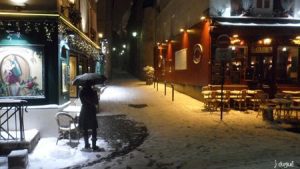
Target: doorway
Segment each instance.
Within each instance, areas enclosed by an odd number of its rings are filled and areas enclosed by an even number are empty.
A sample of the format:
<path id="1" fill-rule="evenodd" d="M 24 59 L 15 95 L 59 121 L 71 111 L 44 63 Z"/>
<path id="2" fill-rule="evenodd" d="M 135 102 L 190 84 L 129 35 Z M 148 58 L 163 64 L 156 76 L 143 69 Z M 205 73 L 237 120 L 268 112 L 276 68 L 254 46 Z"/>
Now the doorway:
<path id="1" fill-rule="evenodd" d="M 256 80 L 259 85 L 266 84 L 270 83 L 272 80 L 272 62 L 273 56 L 268 55 L 264 55 L 260 54 L 262 55 L 251 56 L 251 67 L 254 68 L 254 80 Z"/>

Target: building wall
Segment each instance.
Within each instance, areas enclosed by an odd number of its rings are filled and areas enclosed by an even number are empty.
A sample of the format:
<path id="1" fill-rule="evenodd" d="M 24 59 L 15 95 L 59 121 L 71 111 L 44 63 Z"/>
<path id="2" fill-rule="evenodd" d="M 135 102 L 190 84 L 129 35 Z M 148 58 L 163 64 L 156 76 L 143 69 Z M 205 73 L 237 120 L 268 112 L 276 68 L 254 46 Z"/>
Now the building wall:
<path id="1" fill-rule="evenodd" d="M 163 41 L 170 38 L 170 37 L 180 33 L 180 28 L 189 28 L 196 24 L 200 22 L 200 18 L 204 15 L 205 11 L 209 6 L 209 0 L 188 0 L 190 1 L 182 0 L 173 0 L 168 3 L 167 4 L 164 8 L 160 9 L 160 13 L 157 13 L 156 26 L 156 40 L 159 41 Z"/>
<path id="2" fill-rule="evenodd" d="M 142 59 L 141 60 L 141 67 L 139 68 L 140 72 L 143 72 L 143 67 L 148 66 L 146 65 L 153 66 L 153 58 L 154 54 L 153 51 L 153 47 L 155 44 L 155 9 L 150 7 L 144 9 L 144 18 L 148 18 L 146 19 L 144 19 L 142 25 L 142 34 L 138 35 L 138 37 L 141 37 L 142 44 L 141 47 L 140 55 Z M 140 76 L 143 77 L 144 74 Z"/>

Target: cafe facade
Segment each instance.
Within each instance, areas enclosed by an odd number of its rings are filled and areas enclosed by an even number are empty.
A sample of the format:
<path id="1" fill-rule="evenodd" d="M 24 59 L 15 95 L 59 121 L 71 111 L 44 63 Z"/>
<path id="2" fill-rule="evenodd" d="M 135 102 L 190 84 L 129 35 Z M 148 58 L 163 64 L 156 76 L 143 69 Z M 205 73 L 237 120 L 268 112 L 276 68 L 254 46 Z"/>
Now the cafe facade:
<path id="1" fill-rule="evenodd" d="M 68 102 L 70 98 L 78 96 L 78 87 L 71 84 L 72 79 L 77 75 L 89 72 L 94 72 L 96 63 L 98 60 L 100 48 L 94 41 L 96 41 L 96 28 L 91 27 L 85 28 L 83 22 L 88 19 L 80 6 L 78 1 L 73 4 L 59 0 L 58 1 L 48 2 L 37 1 L 38 4 L 29 4 L 19 7 L 24 9 L 17 11 L 13 8 L 9 1 L 1 3 L 1 8 L 0 17 L 0 99 L 23 99 L 28 101 L 30 105 L 62 105 Z M 89 18 L 91 23 L 92 19 Z M 82 0 L 81 4 L 84 4 Z"/>
<path id="2" fill-rule="evenodd" d="M 228 0 L 216 1 L 210 0 L 207 10 L 203 10 L 200 21 L 187 28 L 183 27 L 179 33 L 166 40 L 157 43 L 154 60 L 156 73 L 156 77 L 160 80 L 177 84 L 177 88 L 185 93 L 197 98 L 197 93 L 203 86 L 212 85 L 220 85 L 222 81 L 223 74 L 225 87 L 234 88 L 262 89 L 267 92 L 272 96 L 279 90 L 299 90 L 300 78 L 300 50 L 299 46 L 300 38 L 300 20 L 299 16 L 300 2 L 291 0 L 289 1 L 269 1 L 259 0 L 251 1 Z M 220 36 L 227 36 L 230 42 L 226 47 L 218 45 L 218 39 Z"/>

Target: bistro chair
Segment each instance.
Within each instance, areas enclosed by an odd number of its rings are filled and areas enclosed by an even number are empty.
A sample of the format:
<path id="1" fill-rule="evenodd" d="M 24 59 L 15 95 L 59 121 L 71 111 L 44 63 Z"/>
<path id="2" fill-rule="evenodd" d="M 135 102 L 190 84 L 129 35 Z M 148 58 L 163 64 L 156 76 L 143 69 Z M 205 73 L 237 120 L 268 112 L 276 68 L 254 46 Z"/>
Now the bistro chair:
<path id="1" fill-rule="evenodd" d="M 247 104 L 246 100 L 247 98 L 247 91 L 248 90 L 244 89 L 242 90 L 241 90 L 237 96 L 237 98 L 234 98 L 233 101 L 234 106 L 238 105 L 239 110 L 242 110 L 242 108 L 246 108 Z"/>
<path id="2" fill-rule="evenodd" d="M 282 101 L 279 101 L 276 106 L 275 109 L 275 114 L 278 120 L 279 119 L 286 120 L 290 118 L 290 114 L 292 113 L 291 106 L 292 106 L 292 102 L 291 95 L 283 93 L 276 93 L 275 95 L 275 99 L 282 99 Z"/>
<path id="3" fill-rule="evenodd" d="M 253 109 L 254 110 L 258 110 L 260 105 L 262 101 L 262 94 L 264 94 L 263 91 L 256 91 L 252 98 L 250 98 L 248 104 L 249 102 L 249 107 Z"/>
<path id="4" fill-rule="evenodd" d="M 204 105 L 207 110 L 209 107 L 209 101 L 211 98 L 211 87 L 209 86 L 203 86 L 202 89 L 202 93 L 204 101 Z"/>
<path id="5" fill-rule="evenodd" d="M 210 112 L 212 113 L 213 110 L 217 110 L 218 105 L 216 104 L 218 103 L 217 100 L 217 92 L 214 90 L 212 90 L 210 96 L 207 100 L 207 106 Z"/>
<path id="6" fill-rule="evenodd" d="M 78 124 L 76 122 L 75 118 L 74 118 L 69 114 L 65 112 L 58 112 L 55 117 L 56 117 L 56 119 L 58 127 L 58 135 L 59 133 L 56 144 L 57 146 L 58 140 L 64 138 L 67 134 L 69 138 L 69 143 L 71 143 L 71 133 L 75 133 L 77 138 L 77 143 L 79 143 L 80 132 L 79 131 Z"/>
<path id="7" fill-rule="evenodd" d="M 260 93 L 256 96 L 259 101 L 257 104 L 258 104 L 258 109 L 256 118 L 257 117 L 258 117 L 260 113 L 261 113 L 265 110 L 269 108 L 273 108 L 274 107 L 273 105 L 269 103 L 269 94 L 262 92 L 258 92 Z"/>
<path id="8" fill-rule="evenodd" d="M 225 108 L 225 105 L 229 110 L 230 108 L 230 90 L 224 90 L 223 93 L 223 99 L 222 100 L 223 104 L 223 108 Z M 218 97 L 216 100 L 219 106 L 220 105 L 221 107 L 221 97 Z"/>

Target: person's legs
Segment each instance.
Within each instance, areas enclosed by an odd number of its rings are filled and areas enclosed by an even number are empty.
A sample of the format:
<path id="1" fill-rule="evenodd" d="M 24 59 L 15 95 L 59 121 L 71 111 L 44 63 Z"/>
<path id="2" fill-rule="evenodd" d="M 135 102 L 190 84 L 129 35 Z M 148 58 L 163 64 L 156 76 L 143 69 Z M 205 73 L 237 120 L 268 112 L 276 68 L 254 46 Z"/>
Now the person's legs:
<path id="1" fill-rule="evenodd" d="M 90 145 L 88 140 L 89 136 L 88 131 L 86 128 L 84 131 L 83 129 L 83 135 L 85 144 L 85 148 L 90 148 Z"/>
<path id="2" fill-rule="evenodd" d="M 98 150 L 100 148 L 96 145 L 97 137 L 97 129 L 92 129 L 92 147 L 94 150 Z"/>

